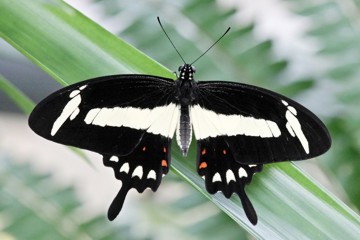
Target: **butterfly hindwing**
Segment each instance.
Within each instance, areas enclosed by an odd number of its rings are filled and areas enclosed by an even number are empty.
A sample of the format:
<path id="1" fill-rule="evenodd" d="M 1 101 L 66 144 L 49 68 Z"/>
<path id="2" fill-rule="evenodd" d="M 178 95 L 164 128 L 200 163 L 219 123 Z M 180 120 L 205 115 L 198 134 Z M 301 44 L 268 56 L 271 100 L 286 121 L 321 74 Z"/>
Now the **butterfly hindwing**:
<path id="1" fill-rule="evenodd" d="M 245 164 L 256 164 L 267 163 L 290 160 L 298 160 L 311 158 L 319 155 L 325 152 L 331 146 L 331 140 L 328 132 L 326 128 L 323 124 L 315 115 L 295 101 L 268 90 L 244 84 L 225 82 L 198 82 L 198 97 L 197 102 L 190 107 L 190 114 L 192 118 L 195 136 L 197 140 L 220 137 L 224 140 L 229 148 L 232 149 L 235 161 Z"/>
<path id="2" fill-rule="evenodd" d="M 249 165 L 241 164 L 234 159 L 233 151 L 222 138 L 208 138 L 197 142 L 197 168 L 199 175 L 204 177 L 206 189 L 210 194 L 214 194 L 219 191 L 223 192 L 225 197 L 230 198 L 233 193 L 238 194 L 242 203 L 245 212 L 249 220 L 255 225 L 257 221 L 257 216 L 253 206 L 250 201 L 245 192 L 245 185 L 250 183 L 254 174 L 262 170 L 262 164 L 256 164 Z"/>
<path id="3" fill-rule="evenodd" d="M 117 179 L 121 180 L 122 186 L 119 192 L 113 201 L 109 209 L 108 217 L 111 221 L 117 216 L 121 209 L 126 195 L 130 189 L 134 188 L 141 194 L 146 188 L 150 188 L 153 192 L 157 190 L 161 182 L 163 175 L 168 173 L 171 160 L 171 139 L 157 135 L 145 133 L 137 146 L 130 154 L 122 156 L 110 155 L 103 154 L 103 159 L 104 165 L 110 167 L 114 170 L 114 174 Z"/>

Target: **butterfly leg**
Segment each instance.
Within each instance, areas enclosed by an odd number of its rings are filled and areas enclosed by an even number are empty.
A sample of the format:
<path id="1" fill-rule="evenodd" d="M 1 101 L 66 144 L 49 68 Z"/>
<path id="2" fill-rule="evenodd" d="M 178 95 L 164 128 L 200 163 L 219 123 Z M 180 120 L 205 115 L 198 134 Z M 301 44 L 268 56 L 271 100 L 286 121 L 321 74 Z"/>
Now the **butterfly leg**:
<path id="1" fill-rule="evenodd" d="M 113 168 L 115 176 L 117 179 L 121 180 L 122 184 L 121 188 L 109 208 L 108 215 L 109 220 L 114 220 L 121 210 L 127 194 L 130 189 L 134 188 L 141 194 L 146 188 L 150 188 L 154 193 L 158 188 L 164 175 L 168 173 L 171 160 L 171 140 L 159 135 L 145 134 L 137 147 L 129 154 L 124 156 L 108 155 L 103 155 L 103 159 L 104 165 Z"/>
<path id="2" fill-rule="evenodd" d="M 245 186 L 250 183 L 254 174 L 262 170 L 262 164 L 252 165 L 241 164 L 235 160 L 230 150 L 223 140 L 215 138 L 210 138 L 198 141 L 197 163 L 197 167 L 199 175 L 204 177 L 206 188 L 209 193 L 214 194 L 219 191 L 223 192 L 225 197 L 230 198 L 233 193 L 238 194 L 242 203 L 246 215 L 252 224 L 257 224 L 257 215 L 254 208 L 245 191 Z"/>

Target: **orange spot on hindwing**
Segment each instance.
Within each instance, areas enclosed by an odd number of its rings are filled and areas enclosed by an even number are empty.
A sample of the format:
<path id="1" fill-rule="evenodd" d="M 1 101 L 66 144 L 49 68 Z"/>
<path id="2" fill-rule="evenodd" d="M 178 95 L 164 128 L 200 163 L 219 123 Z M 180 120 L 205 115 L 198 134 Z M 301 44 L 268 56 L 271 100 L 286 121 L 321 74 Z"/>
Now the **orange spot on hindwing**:
<path id="1" fill-rule="evenodd" d="M 223 153 L 225 156 L 227 153 L 227 152 L 224 148 Z"/>
<path id="2" fill-rule="evenodd" d="M 205 155 L 206 153 L 206 148 L 204 148 L 201 153 L 201 155 Z"/>
<path id="3" fill-rule="evenodd" d="M 163 147 L 163 152 L 166 153 L 167 151 L 166 147 Z"/>
<path id="4" fill-rule="evenodd" d="M 164 167 L 168 167 L 167 161 L 166 160 L 162 160 L 161 164 L 163 168 Z"/>
<path id="5" fill-rule="evenodd" d="M 202 162 L 199 166 L 199 169 L 203 169 L 207 168 L 207 163 L 206 162 Z"/>
<path id="6" fill-rule="evenodd" d="M 142 149 L 142 151 L 144 151 L 145 153 L 146 149 L 146 147 L 145 145 Z"/>

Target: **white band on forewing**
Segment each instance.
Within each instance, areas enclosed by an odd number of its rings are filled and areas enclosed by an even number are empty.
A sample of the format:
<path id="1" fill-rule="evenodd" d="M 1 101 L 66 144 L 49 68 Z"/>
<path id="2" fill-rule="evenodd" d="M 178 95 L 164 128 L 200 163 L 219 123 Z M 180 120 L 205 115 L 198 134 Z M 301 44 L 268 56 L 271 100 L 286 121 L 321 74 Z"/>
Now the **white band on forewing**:
<path id="1" fill-rule="evenodd" d="M 55 121 L 51 130 L 51 134 L 53 137 L 65 122 L 68 119 L 72 120 L 78 115 L 80 111 L 79 106 L 80 105 L 82 100 L 80 95 L 80 91 L 86 88 L 87 85 L 83 85 L 78 89 L 72 91 L 69 95 L 70 100 L 69 101 L 65 106 L 60 115 Z"/>
<path id="2" fill-rule="evenodd" d="M 281 131 L 276 123 L 272 121 L 263 119 L 258 119 L 251 117 L 247 117 L 240 115 L 230 115 L 218 114 L 213 111 L 202 108 L 198 105 L 193 105 L 195 106 L 190 107 L 190 114 L 192 121 L 196 138 L 197 139 L 204 139 L 209 137 L 226 136 L 232 136 L 241 135 L 258 137 L 265 138 L 278 137 L 281 135 Z"/>
<path id="3" fill-rule="evenodd" d="M 150 133 L 157 134 L 170 138 L 172 138 L 179 119 L 180 110 L 178 105 L 172 103 L 166 106 L 156 107 L 152 109 L 145 108 L 145 109 L 131 107 L 127 107 L 121 108 L 122 107 L 106 108 L 95 108 L 90 110 L 87 114 L 84 120 L 86 124 L 90 124 L 99 126 L 103 127 L 107 126 L 116 127 L 127 127 L 140 130 L 145 130 Z"/>

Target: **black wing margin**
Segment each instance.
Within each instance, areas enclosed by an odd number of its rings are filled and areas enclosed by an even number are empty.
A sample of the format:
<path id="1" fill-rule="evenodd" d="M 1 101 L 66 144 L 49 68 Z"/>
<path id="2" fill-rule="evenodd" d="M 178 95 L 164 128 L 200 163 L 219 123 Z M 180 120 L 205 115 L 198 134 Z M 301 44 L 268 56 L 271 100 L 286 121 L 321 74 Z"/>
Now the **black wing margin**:
<path id="1" fill-rule="evenodd" d="M 229 82 L 198 82 L 198 102 L 192 107 L 191 111 L 195 111 L 196 119 L 192 121 L 198 121 L 194 126 L 195 136 L 201 146 L 201 140 L 213 141 L 217 138 L 221 138 L 226 144 L 237 162 L 244 164 L 259 164 L 291 160 L 301 160 L 315 157 L 325 152 L 330 148 L 331 142 L 330 136 L 326 128 L 319 118 L 307 109 L 298 103 L 286 97 L 268 90 L 249 85 Z M 240 124 L 233 126 L 234 132 L 225 128 L 214 129 L 207 134 L 208 129 L 233 123 L 236 118 L 235 122 Z M 203 114 L 202 109 L 209 111 L 212 114 Z M 210 124 L 213 120 L 217 121 L 215 126 Z M 211 127 L 201 129 L 202 124 Z M 232 121 L 225 117 L 232 116 Z M 195 107 L 202 110 L 196 111 Z"/>

